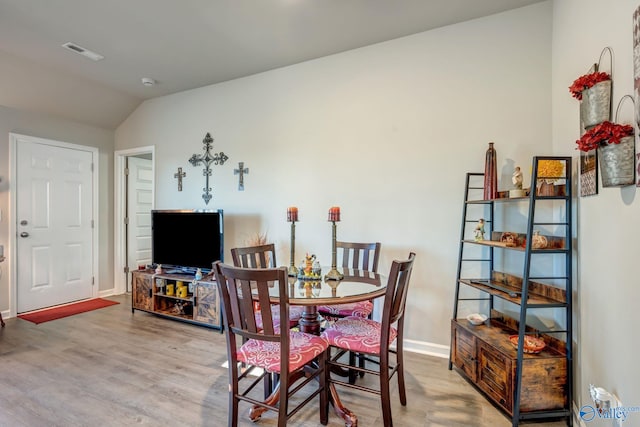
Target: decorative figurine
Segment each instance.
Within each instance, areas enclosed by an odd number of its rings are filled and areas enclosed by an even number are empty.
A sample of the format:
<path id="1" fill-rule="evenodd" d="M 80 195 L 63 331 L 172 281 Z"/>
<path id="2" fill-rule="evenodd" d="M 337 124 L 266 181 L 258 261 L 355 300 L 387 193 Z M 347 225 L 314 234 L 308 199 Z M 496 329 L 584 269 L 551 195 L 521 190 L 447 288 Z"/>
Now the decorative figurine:
<path id="1" fill-rule="evenodd" d="M 202 275 L 202 270 L 199 268 L 197 268 L 195 275 L 195 280 L 202 280 L 203 274 Z"/>
<path id="2" fill-rule="evenodd" d="M 484 232 L 485 234 L 484 225 L 484 219 L 480 218 L 476 227 L 474 231 L 474 240 L 477 241 L 483 241 L 484 239 Z"/>
<path id="3" fill-rule="evenodd" d="M 312 254 L 313 255 L 309 255 L 307 252 L 305 259 L 304 264 L 305 262 L 304 275 L 307 276 L 311 276 L 313 273 L 313 264 L 316 258 L 316 256 Z"/>
<path id="4" fill-rule="evenodd" d="M 162 264 L 158 264 L 155 270 L 155 273 L 158 274 L 162 274 L 163 272 L 162 268 Z"/>
<path id="5" fill-rule="evenodd" d="M 513 173 L 512 178 L 512 182 L 515 188 L 509 191 L 509 197 L 513 198 L 514 197 L 525 197 L 526 193 L 523 189 L 523 175 L 519 166 L 516 166 Z"/>
<path id="6" fill-rule="evenodd" d="M 523 186 L 523 175 L 519 166 L 516 166 L 512 177 L 512 181 L 514 185 L 514 188 L 517 189 L 521 190 Z"/>
<path id="7" fill-rule="evenodd" d="M 307 253 L 300 266 L 298 270 L 298 278 L 305 281 L 310 280 L 318 280 L 321 276 L 321 269 L 319 268 L 319 264 L 316 260 L 316 255 L 310 255 Z"/>

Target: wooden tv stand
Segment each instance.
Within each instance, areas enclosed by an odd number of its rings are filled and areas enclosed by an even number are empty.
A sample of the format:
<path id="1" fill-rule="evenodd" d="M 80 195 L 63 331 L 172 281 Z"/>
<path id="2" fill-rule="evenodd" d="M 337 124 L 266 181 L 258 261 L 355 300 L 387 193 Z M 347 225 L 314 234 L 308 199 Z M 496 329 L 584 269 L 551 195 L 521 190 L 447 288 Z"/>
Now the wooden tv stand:
<path id="1" fill-rule="evenodd" d="M 139 310 L 156 314 L 163 317 L 222 330 L 222 317 L 221 306 L 216 282 L 212 275 L 205 276 L 200 280 L 195 280 L 193 276 L 181 274 L 157 273 L 153 269 L 137 270 L 132 272 L 132 312 Z M 182 282 L 189 288 L 187 296 L 179 297 L 175 292 L 178 282 Z M 174 295 L 167 295 L 168 284 L 174 286 Z"/>

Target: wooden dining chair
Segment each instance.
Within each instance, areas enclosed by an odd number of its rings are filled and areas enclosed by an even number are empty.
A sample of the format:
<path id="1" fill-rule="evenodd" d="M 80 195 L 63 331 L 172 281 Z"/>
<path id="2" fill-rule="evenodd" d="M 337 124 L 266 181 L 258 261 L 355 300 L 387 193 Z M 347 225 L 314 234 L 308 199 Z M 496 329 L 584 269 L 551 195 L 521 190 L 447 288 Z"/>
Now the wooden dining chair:
<path id="1" fill-rule="evenodd" d="M 337 257 L 343 268 L 346 268 L 377 273 L 379 259 L 381 248 L 381 243 L 377 242 L 373 243 L 360 243 L 354 242 L 336 241 Z M 374 306 L 372 301 L 363 301 L 361 302 L 318 306 L 318 312 L 330 322 L 333 322 L 341 318 L 352 316 L 356 316 L 370 319 Z M 355 371 L 349 371 L 349 383 L 355 383 L 356 377 Z M 350 364 L 354 364 L 357 357 L 355 352 L 350 352 Z M 359 359 L 359 364 L 362 369 L 365 365 L 365 359 L 361 356 Z M 364 376 L 364 372 L 360 371 L 360 377 Z"/>
<path id="2" fill-rule="evenodd" d="M 265 244 L 256 246 L 232 248 L 231 253 L 234 266 L 245 268 L 274 268 L 277 266 L 276 261 L 275 244 Z M 290 306 L 290 327 L 297 326 L 302 316 L 304 309 L 300 306 Z M 276 307 L 272 309 L 273 315 L 277 317 L 275 319 L 276 324 L 279 313 Z M 256 303 L 256 309 L 259 307 Z"/>
<path id="3" fill-rule="evenodd" d="M 276 268 L 276 263 L 275 244 L 265 244 L 261 245 L 244 247 L 232 248 L 231 251 L 234 266 L 248 268 Z"/>
<path id="4" fill-rule="evenodd" d="M 325 426 L 328 421 L 328 372 L 326 368 L 327 342 L 318 336 L 288 329 L 289 298 L 288 293 L 288 272 L 286 267 L 276 268 L 239 268 L 223 264 L 219 261 L 213 265 L 223 305 L 229 369 L 229 390 L 228 427 L 238 426 L 239 401 L 244 401 L 278 414 L 277 426 L 285 427 L 287 420 L 306 404 L 319 394 L 320 410 L 320 422 Z M 278 402 L 260 401 L 250 396 L 251 392 L 260 381 L 272 374 L 279 374 Z M 289 410 L 289 397 L 304 388 L 305 392 L 310 388 L 305 386 L 316 380 L 318 386 L 296 406 Z M 280 301 L 277 306 L 279 323 L 274 323 L 269 292 L 275 282 L 278 287 Z M 262 327 L 258 327 L 253 302 L 256 298 L 260 303 Z M 257 367 L 264 371 L 255 379 L 248 377 Z M 252 417 L 252 421 L 257 421 L 263 412 L 258 410 L 258 416 Z"/>
<path id="5" fill-rule="evenodd" d="M 347 268 L 377 273 L 378 263 L 380 255 L 381 243 L 361 243 L 336 241 L 336 248 L 339 255 L 337 257 L 341 262 L 342 268 Z M 322 315 L 331 319 L 341 318 L 351 316 L 370 317 L 373 310 L 373 303 L 369 301 L 355 303 L 318 306 L 318 312 Z"/>
<path id="6" fill-rule="evenodd" d="M 322 337 L 328 341 L 331 348 L 338 349 L 328 362 L 328 368 L 335 366 L 346 369 L 377 375 L 380 379 L 378 388 L 362 386 L 331 377 L 330 382 L 339 385 L 358 389 L 380 395 L 383 415 L 383 423 L 385 427 L 393 426 L 392 420 L 390 396 L 390 382 L 393 375 L 397 375 L 400 403 L 406 407 L 406 394 L 404 377 L 403 348 L 404 313 L 411 274 L 416 253 L 411 252 L 407 260 L 401 261 L 393 261 L 390 271 L 387 284 L 381 322 L 355 316 L 347 317 L 337 321 L 322 332 Z M 367 360 L 378 364 L 379 370 L 368 369 L 357 366 L 353 363 L 344 363 L 338 360 L 347 352 L 354 352 L 367 355 Z M 395 354 L 395 364 L 391 365 L 390 356 Z M 397 349 L 392 350 L 390 346 L 395 340 Z"/>
<path id="7" fill-rule="evenodd" d="M 277 267 L 276 260 L 275 245 L 271 243 L 262 245 L 234 248 L 231 249 L 233 263 L 235 267 L 248 268 L 273 268 Z M 303 314 L 304 308 L 300 306 L 289 306 L 289 328 L 297 327 Z M 265 378 L 265 383 L 264 387 L 265 399 L 270 394 L 278 380 L 278 374 L 273 374 Z M 260 304 L 254 301 L 254 311 L 256 311 L 256 323 L 258 328 L 262 328 L 262 314 L 260 310 Z M 271 309 L 274 324 L 279 325 L 279 319 L 280 311 L 277 305 L 273 305 Z"/>

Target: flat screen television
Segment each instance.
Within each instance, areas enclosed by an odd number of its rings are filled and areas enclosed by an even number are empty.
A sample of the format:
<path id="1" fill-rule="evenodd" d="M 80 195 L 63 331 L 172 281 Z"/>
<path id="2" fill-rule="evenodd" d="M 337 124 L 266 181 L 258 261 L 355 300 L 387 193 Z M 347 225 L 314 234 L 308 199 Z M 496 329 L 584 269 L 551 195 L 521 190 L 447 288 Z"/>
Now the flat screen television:
<path id="1" fill-rule="evenodd" d="M 223 223 L 223 211 L 173 210 L 152 210 L 151 214 L 152 224 L 152 261 L 154 265 L 161 264 L 167 272 L 194 273 L 198 267 L 204 272 L 211 271 L 213 262 L 219 260 L 223 261 L 224 250 L 223 245 L 224 228 Z"/>

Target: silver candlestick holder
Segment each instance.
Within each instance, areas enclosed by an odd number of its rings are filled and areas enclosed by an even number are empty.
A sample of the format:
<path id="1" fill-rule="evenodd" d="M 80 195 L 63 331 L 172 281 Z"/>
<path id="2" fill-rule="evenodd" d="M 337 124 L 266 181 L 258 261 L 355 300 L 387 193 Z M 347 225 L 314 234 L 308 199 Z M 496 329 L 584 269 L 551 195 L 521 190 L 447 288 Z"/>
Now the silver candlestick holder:
<path id="1" fill-rule="evenodd" d="M 326 274 L 325 278 L 329 280 L 342 280 L 345 276 L 337 270 L 337 260 L 336 237 L 336 232 L 337 228 L 336 221 L 334 220 L 330 222 L 332 222 L 332 247 L 331 270 Z"/>
<path id="2" fill-rule="evenodd" d="M 295 264 L 295 221 L 291 220 L 291 227 L 290 250 L 290 265 L 288 271 L 289 276 L 297 277 L 299 271 Z"/>

